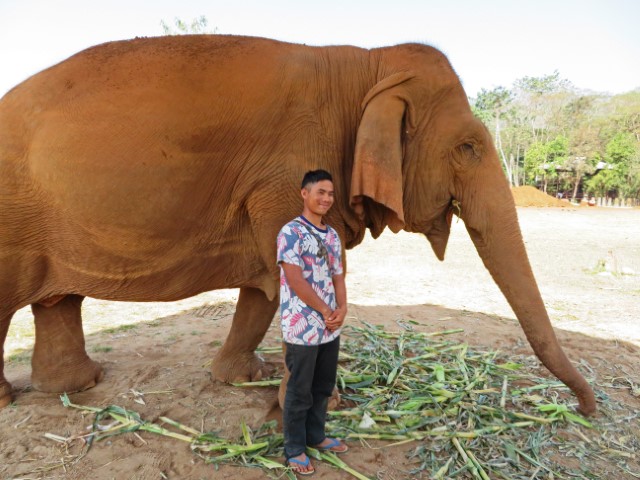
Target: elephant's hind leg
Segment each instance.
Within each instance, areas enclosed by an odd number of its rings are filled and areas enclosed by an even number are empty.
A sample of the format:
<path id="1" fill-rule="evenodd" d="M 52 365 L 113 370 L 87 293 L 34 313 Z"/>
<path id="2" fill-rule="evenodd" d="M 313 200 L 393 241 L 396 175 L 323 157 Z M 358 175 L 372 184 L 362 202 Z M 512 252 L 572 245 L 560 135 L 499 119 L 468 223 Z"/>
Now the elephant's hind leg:
<path id="1" fill-rule="evenodd" d="M 259 380 L 262 375 L 263 361 L 255 354 L 255 350 L 262 340 L 270 325 L 279 303 L 277 298 L 270 302 L 262 290 L 246 287 L 241 288 L 236 310 L 228 337 L 213 361 L 212 370 L 213 377 L 218 380 L 226 382 L 238 382 Z"/>
<path id="2" fill-rule="evenodd" d="M 84 390 L 94 386 L 102 379 L 103 374 L 101 366 L 89 358 L 85 350 L 85 343 L 81 317 L 81 305 L 84 297 L 77 295 L 68 295 L 50 307 L 32 303 L 32 309 L 35 320 L 36 337 L 32 362 L 32 386 L 39 391 L 59 393 L 65 392 L 69 393 Z"/>
<path id="3" fill-rule="evenodd" d="M 3 408 L 12 402 L 12 390 L 11 386 L 4 376 L 4 345 L 12 316 L 13 316 L 14 312 L 9 313 L 11 314 L 0 314 L 0 408 Z"/>

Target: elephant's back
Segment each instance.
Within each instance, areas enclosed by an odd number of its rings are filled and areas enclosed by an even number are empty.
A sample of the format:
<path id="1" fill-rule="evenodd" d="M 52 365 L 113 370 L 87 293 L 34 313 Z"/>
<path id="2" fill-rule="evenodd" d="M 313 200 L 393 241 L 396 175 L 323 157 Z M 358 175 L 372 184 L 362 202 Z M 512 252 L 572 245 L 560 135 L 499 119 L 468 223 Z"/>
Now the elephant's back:
<path id="1" fill-rule="evenodd" d="M 245 67 L 239 72 L 235 72 L 234 63 L 246 64 L 248 60 L 256 61 L 255 69 L 259 69 L 261 61 L 272 62 L 279 56 L 286 55 L 288 49 L 298 49 L 306 47 L 263 38 L 234 36 L 209 35 L 186 35 L 180 36 L 151 37 L 109 42 L 88 48 L 49 68 L 37 73 L 14 88 L 6 95 L 24 95 L 27 91 L 33 101 L 51 105 L 64 103 L 82 94 L 104 94 L 122 89 L 130 90 L 159 88 L 164 85 L 174 87 L 197 87 L 196 81 L 215 75 L 221 81 L 241 81 L 240 76 L 250 76 Z"/>
<path id="2" fill-rule="evenodd" d="M 205 35 L 147 38 L 109 43 L 90 48 L 30 78 L 7 95 L 1 103 L 22 127 L 11 132 L 10 136 L 21 152 L 10 155 L 27 166 L 21 170 L 28 174 L 35 187 L 72 215 L 78 215 L 80 223 L 99 220 L 102 204 L 110 207 L 99 223 L 140 230 L 150 229 L 149 220 L 158 231 L 185 225 L 190 219 L 184 214 L 185 202 L 190 205 L 189 211 L 199 211 L 212 197 L 205 182 L 216 180 L 218 189 L 221 176 L 227 176 L 231 186 L 237 173 L 230 167 L 247 146 L 241 130 L 257 120 L 252 105 L 261 100 L 264 107 L 269 94 L 251 84 L 254 78 L 240 67 L 257 62 L 277 62 L 276 42 L 264 39 Z M 271 67 L 258 76 L 263 83 L 278 75 Z M 222 187 L 221 198 L 232 195 Z M 144 226 L 138 223 L 146 217 Z"/>

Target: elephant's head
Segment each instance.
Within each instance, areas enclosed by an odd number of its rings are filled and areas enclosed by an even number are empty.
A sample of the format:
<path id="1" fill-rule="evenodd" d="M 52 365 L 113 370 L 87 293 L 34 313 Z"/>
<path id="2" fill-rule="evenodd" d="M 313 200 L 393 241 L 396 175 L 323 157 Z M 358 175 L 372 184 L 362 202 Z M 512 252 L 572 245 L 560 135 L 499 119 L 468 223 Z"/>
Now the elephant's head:
<path id="1" fill-rule="evenodd" d="M 425 234 L 438 258 L 443 261 L 453 212 L 461 217 L 484 264 L 512 307 L 535 353 L 545 366 L 576 394 L 583 414 L 595 413 L 595 399 L 592 389 L 567 358 L 558 343 L 529 264 L 518 222 L 513 198 L 490 134 L 481 122 L 473 116 L 465 93 L 447 59 L 435 49 L 421 45 L 404 45 L 376 51 L 380 61 L 379 77 L 362 102 L 362 118 L 358 128 L 350 192 L 350 204 L 364 219 L 376 238 L 387 225 L 394 233 L 402 229 Z"/>

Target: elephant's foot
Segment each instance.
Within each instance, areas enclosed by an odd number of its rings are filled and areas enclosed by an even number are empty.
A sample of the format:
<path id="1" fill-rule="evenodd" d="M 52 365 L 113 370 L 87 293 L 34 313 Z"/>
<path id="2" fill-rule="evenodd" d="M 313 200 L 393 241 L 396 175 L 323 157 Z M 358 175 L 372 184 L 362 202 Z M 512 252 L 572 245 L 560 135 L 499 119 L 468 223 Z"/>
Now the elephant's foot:
<path id="1" fill-rule="evenodd" d="M 5 407 L 9 405 L 13 400 L 12 395 L 12 389 L 11 385 L 6 380 L 2 379 L 0 381 L 0 409 Z"/>
<path id="2" fill-rule="evenodd" d="M 263 373 L 264 361 L 253 352 L 249 352 L 228 354 L 221 350 L 214 358 L 212 364 L 212 374 L 214 379 L 220 381 L 228 383 L 236 383 L 261 380 Z"/>
<path id="3" fill-rule="evenodd" d="M 224 344 L 214 357 L 211 370 L 214 379 L 222 382 L 235 383 L 260 380 L 263 376 L 264 370 L 264 362 L 259 356 L 255 354 L 255 350 L 262 340 L 272 320 L 278 305 L 278 298 L 269 300 L 261 289 L 242 287 L 240 291 L 238 302 L 229 334 Z"/>
<path id="4" fill-rule="evenodd" d="M 86 390 L 95 386 L 103 379 L 104 375 L 103 369 L 100 364 L 87 357 L 80 363 L 55 366 L 55 368 L 48 366 L 33 366 L 32 373 L 32 384 L 33 388 L 42 392 L 57 393 L 72 393 Z"/>
<path id="5" fill-rule="evenodd" d="M 4 376 L 4 344 L 12 316 L 15 312 L 12 311 L 7 313 L 0 313 L 0 408 L 4 408 L 12 402 L 12 389 L 11 385 Z"/>
<path id="6" fill-rule="evenodd" d="M 90 359 L 86 353 L 81 314 L 81 305 L 84 297 L 77 295 L 66 295 L 54 304 L 43 305 L 39 304 L 32 304 L 32 310 L 34 314 L 36 337 L 32 359 L 32 384 L 35 389 L 43 392 L 60 393 L 65 392 L 70 393 L 85 390 L 94 386 L 103 378 L 102 366 Z"/>
<path id="7" fill-rule="evenodd" d="M 341 400 L 341 397 L 337 388 L 335 386 L 334 388 L 331 397 L 329 398 L 328 405 L 328 410 L 330 411 L 337 410 Z"/>

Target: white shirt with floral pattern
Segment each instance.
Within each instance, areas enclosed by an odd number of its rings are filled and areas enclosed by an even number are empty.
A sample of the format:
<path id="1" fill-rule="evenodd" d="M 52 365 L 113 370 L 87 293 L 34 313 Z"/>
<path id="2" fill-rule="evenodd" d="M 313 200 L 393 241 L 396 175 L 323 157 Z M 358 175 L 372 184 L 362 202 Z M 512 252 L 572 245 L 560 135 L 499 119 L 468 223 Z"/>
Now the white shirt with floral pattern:
<path id="1" fill-rule="evenodd" d="M 332 277 L 343 273 L 341 254 L 341 243 L 337 233 L 330 225 L 324 230 L 318 228 L 301 215 L 282 228 L 277 238 L 277 264 L 286 263 L 299 266 L 302 270 L 303 277 L 312 287 L 315 293 L 334 311 L 337 307 L 335 290 Z M 302 301 L 289 286 L 282 267 L 280 267 L 280 302 L 282 335 L 285 342 L 300 345 L 318 345 L 332 341 L 340 335 L 340 328 L 332 332 L 327 329 L 322 314 Z M 319 237 L 327 250 L 328 263 L 324 256 L 318 254 L 320 246 L 311 231 Z"/>

